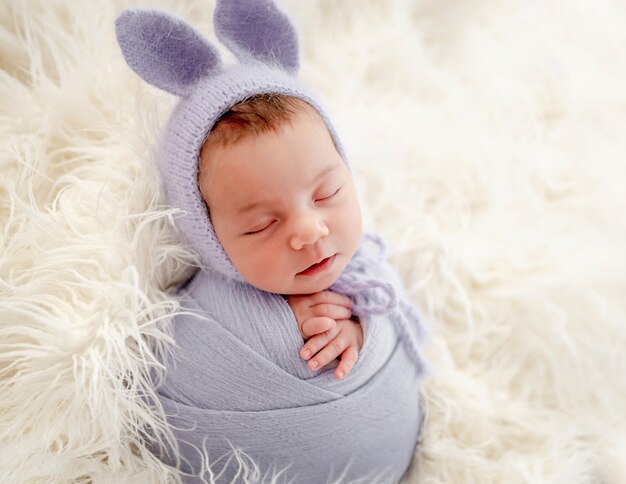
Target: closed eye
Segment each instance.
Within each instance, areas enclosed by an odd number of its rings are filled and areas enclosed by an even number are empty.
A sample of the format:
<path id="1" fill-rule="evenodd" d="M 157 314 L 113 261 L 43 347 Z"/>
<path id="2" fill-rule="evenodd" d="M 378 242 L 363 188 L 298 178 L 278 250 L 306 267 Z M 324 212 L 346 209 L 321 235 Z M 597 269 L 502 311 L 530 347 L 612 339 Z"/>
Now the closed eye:
<path id="1" fill-rule="evenodd" d="M 255 235 L 259 234 L 269 227 L 275 222 L 273 220 L 271 223 L 260 229 L 255 231 L 246 232 L 244 235 Z"/>
<path id="2" fill-rule="evenodd" d="M 335 192 L 328 196 L 317 200 L 315 201 L 321 201 L 329 199 L 333 197 L 337 194 L 338 194 L 342 187 L 339 187 Z"/>

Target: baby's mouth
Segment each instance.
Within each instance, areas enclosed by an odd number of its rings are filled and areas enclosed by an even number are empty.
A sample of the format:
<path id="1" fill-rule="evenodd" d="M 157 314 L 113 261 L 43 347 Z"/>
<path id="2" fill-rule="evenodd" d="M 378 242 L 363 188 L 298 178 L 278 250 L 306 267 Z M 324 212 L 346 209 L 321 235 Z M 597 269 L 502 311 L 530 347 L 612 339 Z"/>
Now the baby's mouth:
<path id="1" fill-rule="evenodd" d="M 336 254 L 332 256 L 324 259 L 318 263 L 312 265 L 308 268 L 300 272 L 296 275 L 307 276 L 314 275 L 331 267 L 335 259 Z"/>

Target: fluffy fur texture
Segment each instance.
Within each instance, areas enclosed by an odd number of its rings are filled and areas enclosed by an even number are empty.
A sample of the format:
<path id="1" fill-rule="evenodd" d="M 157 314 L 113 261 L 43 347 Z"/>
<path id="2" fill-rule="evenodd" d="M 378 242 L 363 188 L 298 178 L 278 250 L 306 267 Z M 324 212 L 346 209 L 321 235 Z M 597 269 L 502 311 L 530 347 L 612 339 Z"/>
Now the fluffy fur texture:
<path id="1" fill-rule="evenodd" d="M 301 75 L 321 93 L 341 134 L 359 184 L 367 223 L 388 239 L 392 263 L 399 269 L 411 297 L 431 324 L 433 335 L 427 353 L 437 373 L 427 382 L 427 417 L 423 438 L 407 482 L 529 482 L 618 484 L 626 481 L 626 378 L 626 250 L 626 163 L 626 40 L 624 7 L 617 1 L 585 2 L 550 0 L 539 3 L 517 1 L 347 0 L 341 2 L 285 0 L 279 2 L 296 22 L 302 44 Z M 146 380 L 155 352 L 168 351 L 168 316 L 180 307 L 166 292 L 189 274 L 197 258 L 178 241 L 172 222 L 177 213 L 164 207 L 150 150 L 172 99 L 143 83 L 126 67 L 115 42 L 113 21 L 125 6 L 147 6 L 138 2 L 10 1 L 0 4 L 1 179 L 0 184 L 0 474 L 3 482 L 166 482 L 167 471 L 144 448 L 141 438 L 144 425 L 159 426 L 159 409 L 147 408 L 139 397 L 152 391 Z M 211 37 L 212 2 L 154 0 L 149 3 L 195 21 L 196 28 Z M 255 465 L 239 455 L 245 469 Z"/>

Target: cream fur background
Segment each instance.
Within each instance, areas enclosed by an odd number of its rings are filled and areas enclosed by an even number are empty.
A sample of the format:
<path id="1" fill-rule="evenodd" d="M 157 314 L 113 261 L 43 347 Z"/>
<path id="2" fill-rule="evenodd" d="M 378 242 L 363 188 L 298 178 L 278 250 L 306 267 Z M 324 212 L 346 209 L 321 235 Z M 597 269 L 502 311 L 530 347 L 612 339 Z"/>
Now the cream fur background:
<path id="1" fill-rule="evenodd" d="M 626 74 L 626 9 L 620 1 L 408 0 L 279 1 L 298 25 L 303 52 L 301 76 L 320 92 L 346 144 L 360 188 L 367 224 L 388 240 L 391 258 L 433 330 L 428 353 L 437 373 L 427 383 L 427 423 L 408 483 L 626 483 Z M 113 20 L 125 6 L 157 7 L 177 14 L 211 37 L 212 2 L 200 0 L 128 2 L 61 0 L 6 0 L 0 4 L 0 228 L 0 477 L 1 482 L 165 482 L 164 468 L 145 451 L 138 436 L 144 423 L 158 424 L 159 410 L 146 408 L 139 397 L 150 390 L 145 378 L 154 351 L 167 351 L 167 315 L 179 308 L 166 291 L 189 274 L 194 255 L 177 241 L 172 221 L 177 211 L 164 208 L 150 151 L 174 99 L 146 85 L 127 68 L 114 39 Z"/>

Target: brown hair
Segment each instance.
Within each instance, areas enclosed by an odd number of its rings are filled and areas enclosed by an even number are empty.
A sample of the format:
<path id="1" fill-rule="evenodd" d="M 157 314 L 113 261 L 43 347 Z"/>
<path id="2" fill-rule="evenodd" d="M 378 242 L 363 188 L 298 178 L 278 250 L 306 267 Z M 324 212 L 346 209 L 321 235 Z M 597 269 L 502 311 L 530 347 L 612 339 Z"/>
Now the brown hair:
<path id="1" fill-rule="evenodd" d="M 234 105 L 220 116 L 207 136 L 200 153 L 198 176 L 198 183 L 204 165 L 209 162 L 208 153 L 213 146 L 227 146 L 234 143 L 247 136 L 280 131 L 280 127 L 289 122 L 302 112 L 314 109 L 306 102 L 296 97 L 280 94 L 264 93 L 249 97 L 243 101 Z"/>
<path id="2" fill-rule="evenodd" d="M 207 137 L 205 145 L 228 145 L 236 142 L 246 135 L 276 132 L 285 123 L 289 122 L 299 113 L 307 109 L 312 109 L 309 104 L 298 98 L 281 94 L 265 93 L 252 96 L 233 106 L 219 117 Z"/>

